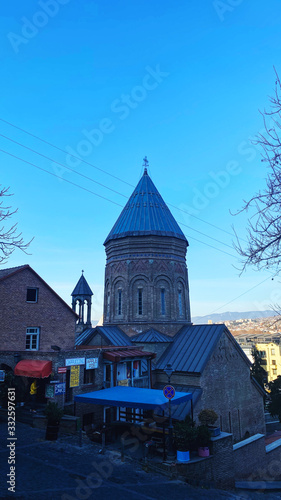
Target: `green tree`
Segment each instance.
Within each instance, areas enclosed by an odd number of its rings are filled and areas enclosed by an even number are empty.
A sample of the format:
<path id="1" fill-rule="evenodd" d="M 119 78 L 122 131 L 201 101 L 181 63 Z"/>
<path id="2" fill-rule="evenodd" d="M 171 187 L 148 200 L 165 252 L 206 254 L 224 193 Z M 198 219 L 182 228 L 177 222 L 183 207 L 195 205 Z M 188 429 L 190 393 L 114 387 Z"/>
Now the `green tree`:
<path id="1" fill-rule="evenodd" d="M 281 376 L 279 375 L 276 379 L 270 382 L 269 383 L 270 397 L 270 401 L 268 405 L 268 410 L 272 417 L 273 416 L 278 416 L 279 421 L 281 422 Z"/>
<path id="2" fill-rule="evenodd" d="M 262 360 L 261 356 L 259 352 L 254 345 L 252 349 L 252 354 L 254 361 L 251 367 L 251 374 L 260 385 L 263 389 L 264 385 L 267 381 L 267 373 L 262 366 Z"/>

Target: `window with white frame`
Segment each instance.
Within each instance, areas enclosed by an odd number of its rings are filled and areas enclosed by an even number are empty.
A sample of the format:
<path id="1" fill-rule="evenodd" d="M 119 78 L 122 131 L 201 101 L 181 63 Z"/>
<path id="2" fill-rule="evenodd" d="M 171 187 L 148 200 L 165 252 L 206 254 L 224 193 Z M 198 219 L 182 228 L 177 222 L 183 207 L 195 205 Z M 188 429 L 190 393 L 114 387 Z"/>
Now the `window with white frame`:
<path id="1" fill-rule="evenodd" d="M 39 328 L 37 327 L 30 327 L 26 329 L 26 350 L 38 350 L 39 348 Z"/>

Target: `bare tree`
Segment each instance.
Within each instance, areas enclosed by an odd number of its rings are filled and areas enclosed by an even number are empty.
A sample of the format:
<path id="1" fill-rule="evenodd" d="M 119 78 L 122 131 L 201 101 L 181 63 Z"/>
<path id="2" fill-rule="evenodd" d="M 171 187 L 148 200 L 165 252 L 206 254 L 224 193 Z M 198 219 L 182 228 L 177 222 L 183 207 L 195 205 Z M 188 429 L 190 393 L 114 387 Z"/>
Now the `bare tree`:
<path id="1" fill-rule="evenodd" d="M 12 211 L 10 206 L 4 206 L 4 200 L 1 198 L 12 196 L 9 192 L 9 188 L 2 188 L 0 191 L 0 199 L 3 201 L 0 201 L 0 224 L 4 224 L 0 226 L 0 263 L 4 264 L 16 248 L 21 250 L 27 254 L 27 249 L 30 244 L 32 240 L 25 244 L 21 233 L 19 233 L 17 227 L 17 223 L 7 228 L 7 223 L 14 214 L 17 213 L 17 209 Z"/>
<path id="2" fill-rule="evenodd" d="M 247 236 L 247 245 L 242 245 L 238 237 L 235 247 L 242 258 L 242 271 L 250 265 L 254 265 L 258 269 L 270 269 L 278 274 L 281 270 L 281 123 L 281 85 L 279 77 L 275 69 L 274 69 L 276 76 L 274 97 L 269 97 L 270 105 L 269 111 L 265 110 L 261 113 L 263 117 L 265 132 L 257 135 L 254 144 L 261 147 L 261 154 L 262 158 L 269 170 L 266 181 L 266 185 L 264 189 L 255 194 L 249 201 L 244 201 L 244 205 L 239 213 L 254 208 L 254 213 L 248 221 Z"/>

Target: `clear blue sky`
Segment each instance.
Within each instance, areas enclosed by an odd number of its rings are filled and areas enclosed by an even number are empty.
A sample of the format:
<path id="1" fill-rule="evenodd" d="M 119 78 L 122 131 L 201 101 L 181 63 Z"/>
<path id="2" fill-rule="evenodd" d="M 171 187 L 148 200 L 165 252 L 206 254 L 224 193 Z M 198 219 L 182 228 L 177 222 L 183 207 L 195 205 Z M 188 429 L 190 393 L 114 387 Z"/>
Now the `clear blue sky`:
<path id="1" fill-rule="evenodd" d="M 14 195 L 9 201 L 20 210 L 15 218 L 26 240 L 34 237 L 29 257 L 16 250 L 5 267 L 29 264 L 69 303 L 71 293 L 83 270 L 95 295 L 93 319 L 99 319 L 102 310 L 105 255 L 103 242 L 141 175 L 144 155 L 149 159 L 149 174 L 166 202 L 178 208 L 171 208 L 176 219 L 190 227 L 181 226 L 190 243 L 187 259 L 189 270 L 192 315 L 204 315 L 216 311 L 262 310 L 281 300 L 279 280 L 271 281 L 270 274 L 251 270 L 239 277 L 237 256 L 232 247 L 231 227 L 233 223 L 241 238 L 245 236 L 246 216 L 232 217 L 229 212 L 241 208 L 243 201 L 264 185 L 266 170 L 257 151 L 248 141 L 262 129 L 262 119 L 258 111 L 266 107 L 274 86 L 274 65 L 280 73 L 281 25 L 280 2 L 192 0 L 188 1 L 108 0 L 86 1 L 68 0 L 36 2 L 12 0 L 1 8 L 0 30 L 1 80 L 1 118 L 77 156 L 120 179 L 114 178 L 5 123 L 0 120 L 0 148 L 19 158 L 12 157 L 0 152 L 2 186 L 10 186 Z M 6 139 L 3 135 L 71 168 L 73 172 Z M 39 170 L 17 158 L 31 162 L 58 177 Z M 103 199 L 68 182 L 77 184 L 108 199 Z M 82 174 L 106 186 L 101 186 L 77 174 Z M 188 215 L 180 210 L 188 211 L 205 222 Z M 248 291 L 266 279 L 264 283 Z M 220 241 L 210 240 L 207 235 Z"/>

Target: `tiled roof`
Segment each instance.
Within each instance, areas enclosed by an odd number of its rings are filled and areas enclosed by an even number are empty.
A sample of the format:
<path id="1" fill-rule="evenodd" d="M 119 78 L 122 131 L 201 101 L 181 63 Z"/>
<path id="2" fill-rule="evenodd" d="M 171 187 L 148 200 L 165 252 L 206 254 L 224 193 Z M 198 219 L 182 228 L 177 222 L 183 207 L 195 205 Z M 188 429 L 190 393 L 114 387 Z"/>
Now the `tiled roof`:
<path id="1" fill-rule="evenodd" d="M 170 337 L 152 328 L 152 329 L 148 330 L 147 332 L 141 333 L 131 338 L 132 343 L 133 342 L 141 342 L 145 343 L 146 342 L 151 343 L 156 342 L 160 343 L 165 342 L 173 342 L 173 338 Z"/>
<path id="2" fill-rule="evenodd" d="M 71 295 L 74 296 L 85 296 L 89 295 L 92 296 L 93 294 L 83 274 L 82 274 Z"/>
<path id="3" fill-rule="evenodd" d="M 116 326 L 97 326 L 97 327 L 86 330 L 80 334 L 76 340 L 75 345 L 86 345 L 98 334 L 102 336 L 110 345 L 119 346 L 123 346 L 132 345 L 130 338 L 120 329 Z"/>
<path id="4" fill-rule="evenodd" d="M 169 362 L 175 371 L 198 373 L 202 372 L 208 360 L 224 330 L 227 330 L 224 324 L 217 325 L 198 325 L 184 326 L 176 335 L 173 342 L 163 354 L 157 364 L 157 369 L 164 369 Z"/>
<path id="5" fill-rule="evenodd" d="M 145 169 L 144 174 L 132 194 L 106 239 L 104 244 L 113 239 L 122 238 L 128 236 L 153 235 L 176 237 L 187 242 L 186 238 L 154 184 Z"/>

